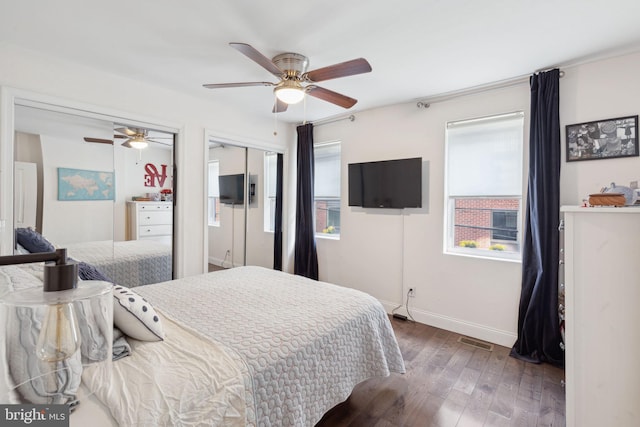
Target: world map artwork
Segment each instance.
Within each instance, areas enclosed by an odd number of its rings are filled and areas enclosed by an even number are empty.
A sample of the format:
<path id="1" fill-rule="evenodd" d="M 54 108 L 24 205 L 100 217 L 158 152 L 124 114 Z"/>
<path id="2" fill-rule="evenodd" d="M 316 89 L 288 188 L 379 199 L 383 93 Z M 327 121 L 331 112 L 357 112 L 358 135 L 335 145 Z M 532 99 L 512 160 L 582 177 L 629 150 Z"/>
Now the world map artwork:
<path id="1" fill-rule="evenodd" d="M 109 172 L 95 171 L 65 168 L 58 168 L 58 200 L 64 201 L 83 200 L 114 200 L 114 172 Z"/>

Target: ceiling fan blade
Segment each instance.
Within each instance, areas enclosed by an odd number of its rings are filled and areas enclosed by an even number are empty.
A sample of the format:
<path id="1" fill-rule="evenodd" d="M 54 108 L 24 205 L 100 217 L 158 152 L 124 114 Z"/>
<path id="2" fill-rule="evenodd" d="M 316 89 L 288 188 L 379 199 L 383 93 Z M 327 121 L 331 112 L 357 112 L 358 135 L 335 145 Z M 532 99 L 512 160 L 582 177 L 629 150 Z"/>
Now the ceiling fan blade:
<path id="1" fill-rule="evenodd" d="M 135 131 L 125 127 L 121 128 L 118 128 L 114 129 L 115 131 L 125 135 L 132 136 L 136 135 L 136 133 Z"/>
<path id="2" fill-rule="evenodd" d="M 323 88 L 316 86 L 308 86 L 305 91 L 310 95 L 323 100 L 334 104 L 342 107 L 346 109 L 350 108 L 357 103 L 357 100 L 333 91 Z"/>
<path id="3" fill-rule="evenodd" d="M 325 67 L 308 72 L 302 77 L 311 82 L 318 82 L 343 77 L 370 72 L 373 70 L 367 60 L 363 58 L 359 58 L 353 60 Z"/>
<path id="4" fill-rule="evenodd" d="M 231 42 L 233 43 L 229 43 L 230 46 L 260 65 L 275 76 L 279 77 L 283 75 L 283 71 L 278 68 L 272 61 L 250 45 L 243 43 L 235 43 Z"/>
<path id="5" fill-rule="evenodd" d="M 88 137 L 84 137 L 84 140 L 87 142 L 94 143 L 113 144 L 113 141 L 108 139 L 94 138 Z"/>
<path id="6" fill-rule="evenodd" d="M 118 138 L 122 139 L 129 138 L 129 136 L 124 135 L 120 135 L 116 134 L 115 136 L 114 134 L 114 138 Z"/>
<path id="7" fill-rule="evenodd" d="M 130 144 L 131 139 L 127 139 L 124 143 L 120 144 L 124 147 L 129 148 L 133 148 Z"/>
<path id="8" fill-rule="evenodd" d="M 276 99 L 273 108 L 272 112 L 275 113 L 283 112 L 287 110 L 288 106 L 288 104 L 284 102 L 277 98 Z"/>
<path id="9" fill-rule="evenodd" d="M 203 87 L 211 89 L 220 88 L 244 87 L 255 86 L 273 86 L 276 84 L 269 82 L 246 82 L 242 83 L 233 83 L 211 84 L 203 84 Z"/>

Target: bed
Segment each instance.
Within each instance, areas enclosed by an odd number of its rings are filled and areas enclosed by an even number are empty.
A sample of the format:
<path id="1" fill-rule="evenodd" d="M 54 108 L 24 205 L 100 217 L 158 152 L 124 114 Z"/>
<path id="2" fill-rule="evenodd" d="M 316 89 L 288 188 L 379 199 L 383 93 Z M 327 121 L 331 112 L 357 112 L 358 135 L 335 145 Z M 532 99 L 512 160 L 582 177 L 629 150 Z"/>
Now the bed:
<path id="1" fill-rule="evenodd" d="M 129 287 L 134 287 L 154 283 L 164 282 L 172 279 L 172 249 L 170 245 L 161 241 L 140 239 L 142 240 L 118 241 L 96 241 L 68 244 L 64 245 L 68 252 L 68 256 L 74 259 L 88 263 L 96 267 L 114 282 Z"/>
<path id="2" fill-rule="evenodd" d="M 404 373 L 404 363 L 388 318 L 381 304 L 374 298 L 359 291 L 259 267 L 240 267 L 232 269 L 139 287 L 134 290 L 153 305 L 161 318 L 165 333 L 164 342 L 144 342 L 130 339 L 132 354 L 112 363 L 112 380 L 110 384 L 95 380 L 97 372 L 85 371 L 82 376 L 84 394 L 88 394 L 71 417 L 71 425 L 173 426 L 190 425 L 259 426 L 314 426 L 330 408 L 347 399 L 356 384 L 375 376 L 386 376 L 393 372 Z"/>
<path id="3" fill-rule="evenodd" d="M 141 239 L 126 241 L 94 241 L 57 245 L 67 249 L 67 253 L 70 258 L 90 264 L 113 282 L 128 287 L 132 287 L 172 280 L 172 253 L 171 240 L 157 239 Z M 16 253 L 28 253 L 51 252 L 55 251 L 55 245 L 38 232 L 30 228 L 15 228 L 16 238 Z"/>

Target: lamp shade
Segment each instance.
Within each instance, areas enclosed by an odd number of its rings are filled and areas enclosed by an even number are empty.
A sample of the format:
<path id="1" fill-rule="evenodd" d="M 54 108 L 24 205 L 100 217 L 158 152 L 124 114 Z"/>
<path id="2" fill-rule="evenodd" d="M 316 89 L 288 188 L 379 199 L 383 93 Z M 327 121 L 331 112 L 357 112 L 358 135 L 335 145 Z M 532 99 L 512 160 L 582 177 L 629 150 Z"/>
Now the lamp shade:
<path id="1" fill-rule="evenodd" d="M 305 92 L 302 86 L 298 82 L 287 80 L 285 80 L 278 85 L 274 90 L 276 97 L 281 101 L 287 104 L 295 104 L 300 102 L 304 97 Z"/>
<path id="2" fill-rule="evenodd" d="M 133 148 L 139 149 L 143 149 L 147 147 L 148 146 L 148 142 L 141 136 L 136 136 L 128 141 L 130 146 Z"/>
<path id="3" fill-rule="evenodd" d="M 7 386 L 0 388 L 0 402 L 16 404 L 64 404 L 73 405 L 80 387 L 82 376 L 94 374 L 92 367 L 98 368 L 108 385 L 111 372 L 113 332 L 113 296 L 111 283 L 96 281 L 83 281 L 74 289 L 52 292 L 43 292 L 42 287 L 38 286 L 7 293 L 0 298 L 0 320 L 6 326 L 0 335 L 0 371 L 7 380 Z"/>

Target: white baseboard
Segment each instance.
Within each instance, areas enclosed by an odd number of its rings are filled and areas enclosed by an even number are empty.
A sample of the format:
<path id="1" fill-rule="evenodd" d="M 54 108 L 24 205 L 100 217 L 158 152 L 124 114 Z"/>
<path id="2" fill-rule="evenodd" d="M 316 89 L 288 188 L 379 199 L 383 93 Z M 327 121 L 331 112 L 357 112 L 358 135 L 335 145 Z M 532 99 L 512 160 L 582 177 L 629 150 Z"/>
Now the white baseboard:
<path id="1" fill-rule="evenodd" d="M 497 329 L 455 318 L 413 308 L 409 308 L 414 321 L 450 331 L 492 343 L 510 348 L 515 343 L 517 336 L 511 332 Z M 387 312 L 390 313 L 397 307 L 397 304 L 381 301 Z M 395 312 L 405 315 L 407 314 L 404 305 Z"/>
<path id="2" fill-rule="evenodd" d="M 222 259 L 209 256 L 208 259 L 208 263 L 211 264 L 221 267 L 226 268 L 232 267 L 230 265 L 230 261 L 226 261 Z M 234 267 L 239 267 L 244 265 L 242 264 L 237 263 L 232 266 Z M 224 263 L 225 265 L 222 264 Z"/>
<path id="3" fill-rule="evenodd" d="M 223 260 L 221 259 L 210 256 L 208 258 L 208 263 L 211 264 L 218 266 L 222 266 L 222 264 Z"/>

